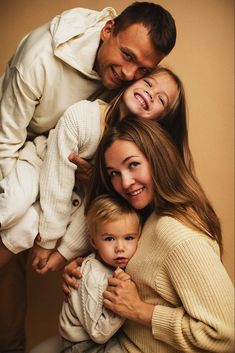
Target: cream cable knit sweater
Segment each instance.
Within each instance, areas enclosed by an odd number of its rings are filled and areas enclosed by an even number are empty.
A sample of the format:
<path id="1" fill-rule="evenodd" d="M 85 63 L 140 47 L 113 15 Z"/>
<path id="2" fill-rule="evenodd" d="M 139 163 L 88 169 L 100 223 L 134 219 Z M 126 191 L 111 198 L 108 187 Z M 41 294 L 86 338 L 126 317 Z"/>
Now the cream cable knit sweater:
<path id="1" fill-rule="evenodd" d="M 103 306 L 103 293 L 107 286 L 107 281 L 110 276 L 112 276 L 113 270 L 96 259 L 94 254 L 90 254 L 84 261 L 81 267 L 82 277 L 80 281 L 79 289 L 73 289 L 70 298 L 63 305 L 59 320 L 59 331 L 62 336 L 69 341 L 74 342 L 79 342 L 92 339 L 95 342 L 101 344 L 107 342 L 121 326 L 125 320 L 110 311 Z"/>
<path id="2" fill-rule="evenodd" d="M 124 352 L 137 353 L 210 352 L 224 353 L 233 352 L 234 334 L 234 291 L 232 283 L 220 260 L 218 247 L 215 241 L 190 229 L 176 220 L 165 216 L 159 218 L 153 213 L 145 224 L 139 243 L 137 251 L 129 263 L 126 270 L 136 284 L 142 300 L 155 305 L 152 320 L 152 330 L 144 326 L 128 320 L 124 323 L 120 340 Z"/>

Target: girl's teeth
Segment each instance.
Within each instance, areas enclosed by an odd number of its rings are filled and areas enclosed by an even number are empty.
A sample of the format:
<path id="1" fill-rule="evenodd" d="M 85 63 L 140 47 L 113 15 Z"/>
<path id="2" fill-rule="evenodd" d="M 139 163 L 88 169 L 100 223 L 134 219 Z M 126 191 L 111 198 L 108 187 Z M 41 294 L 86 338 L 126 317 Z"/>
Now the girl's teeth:
<path id="1" fill-rule="evenodd" d="M 141 95 L 135 94 L 136 99 L 138 100 L 141 106 L 145 109 L 147 109 L 147 106 L 145 100 L 144 101 L 143 97 L 139 96 Z"/>

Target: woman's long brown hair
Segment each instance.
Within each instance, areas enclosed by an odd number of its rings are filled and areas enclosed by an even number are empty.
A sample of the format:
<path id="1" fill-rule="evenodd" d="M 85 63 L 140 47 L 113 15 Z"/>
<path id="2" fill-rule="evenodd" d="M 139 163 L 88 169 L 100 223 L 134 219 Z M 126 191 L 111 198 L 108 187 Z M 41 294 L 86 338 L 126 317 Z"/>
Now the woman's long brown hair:
<path id="1" fill-rule="evenodd" d="M 105 151 L 117 140 L 127 140 L 133 142 L 145 156 L 150 164 L 152 172 L 152 176 L 155 186 L 155 190 L 150 208 L 160 215 L 167 215 L 179 220 L 183 223 L 217 241 L 222 251 L 222 239 L 220 223 L 216 214 L 212 206 L 195 176 L 186 166 L 177 150 L 168 135 L 159 124 L 149 120 L 143 119 L 139 119 L 133 116 L 129 116 L 124 119 L 108 130 L 103 137 L 98 148 L 95 159 L 93 180 L 87 200 L 87 210 L 92 200 L 97 196 L 104 193 L 108 193 L 118 198 L 121 198 L 115 191 L 112 186 L 111 181 L 106 169 L 105 158 Z"/>

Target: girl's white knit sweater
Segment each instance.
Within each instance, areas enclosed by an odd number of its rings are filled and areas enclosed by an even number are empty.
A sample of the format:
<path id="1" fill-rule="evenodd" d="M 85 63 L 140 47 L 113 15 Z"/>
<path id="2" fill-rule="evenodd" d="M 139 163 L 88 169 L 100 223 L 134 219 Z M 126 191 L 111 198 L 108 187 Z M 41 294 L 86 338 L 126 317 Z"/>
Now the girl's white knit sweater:
<path id="1" fill-rule="evenodd" d="M 79 255 L 81 250 L 86 251 L 89 247 L 87 236 L 87 232 L 84 220 L 81 221 L 82 226 L 74 237 L 66 236 L 66 229 L 69 223 L 70 219 L 72 203 L 72 195 L 75 184 L 75 174 L 76 166 L 67 159 L 72 150 L 79 154 L 79 156 L 91 160 L 96 150 L 103 131 L 103 122 L 105 115 L 105 110 L 109 105 L 99 100 L 92 102 L 84 100 L 77 103 L 68 108 L 60 120 L 55 129 L 49 136 L 46 156 L 42 166 L 40 180 L 40 198 L 41 210 L 39 226 L 39 232 L 42 238 L 39 245 L 48 249 L 54 248 L 58 239 L 62 238 L 59 250 L 65 258 L 70 259 L 75 254 Z M 81 206 L 83 201 L 82 197 L 78 195 L 78 199 Z M 84 214 L 82 210 L 79 217 L 84 218 Z"/>

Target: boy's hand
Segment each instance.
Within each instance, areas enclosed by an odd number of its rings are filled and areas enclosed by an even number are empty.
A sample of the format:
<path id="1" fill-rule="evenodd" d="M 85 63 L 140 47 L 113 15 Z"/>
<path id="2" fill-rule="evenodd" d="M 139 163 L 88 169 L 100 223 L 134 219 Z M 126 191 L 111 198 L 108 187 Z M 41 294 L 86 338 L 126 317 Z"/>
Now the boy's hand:
<path id="1" fill-rule="evenodd" d="M 131 279 L 130 275 L 125 272 L 124 270 L 119 267 L 114 271 L 113 276 L 113 277 L 123 281 L 131 280 Z"/>
<path id="2" fill-rule="evenodd" d="M 53 249 L 45 249 L 36 244 L 35 243 L 32 252 L 32 266 L 35 271 L 42 269 L 47 263 L 49 257 L 53 251 Z"/>

